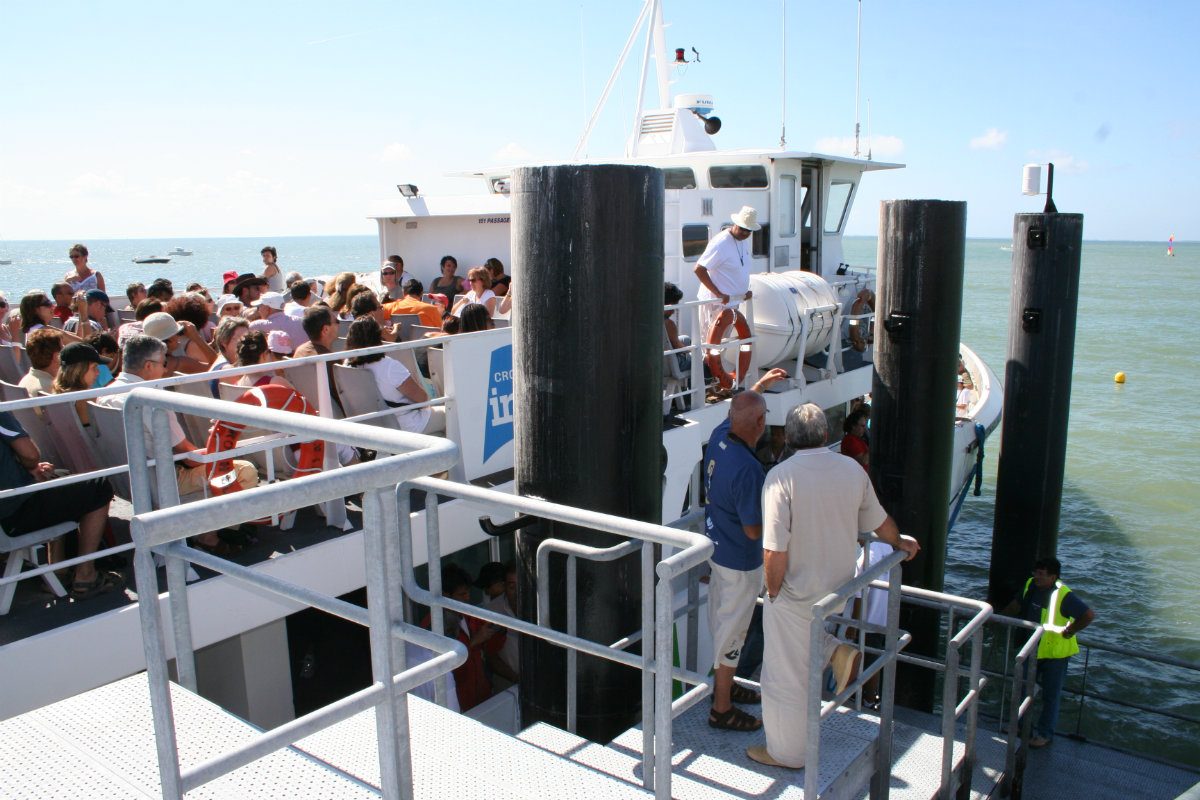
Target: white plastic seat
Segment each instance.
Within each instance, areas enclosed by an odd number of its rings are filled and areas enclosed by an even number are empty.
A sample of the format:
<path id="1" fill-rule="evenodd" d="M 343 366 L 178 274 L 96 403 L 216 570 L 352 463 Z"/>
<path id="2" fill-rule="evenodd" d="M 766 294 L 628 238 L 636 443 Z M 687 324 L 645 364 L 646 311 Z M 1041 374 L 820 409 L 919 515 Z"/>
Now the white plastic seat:
<path id="1" fill-rule="evenodd" d="M 46 528 L 22 534 L 11 536 L 0 528 L 0 553 L 8 553 L 8 560 L 3 577 L 10 578 L 19 574 L 27 561 L 34 566 L 40 566 L 35 556 L 37 548 L 77 528 L 77 522 L 63 522 Z M 17 583 L 13 582 L 0 586 L 0 617 L 9 613 L 15 594 Z M 41 576 L 53 593 L 59 597 L 65 596 L 66 592 L 61 583 L 52 571 Z M 37 495 L 33 494 L 26 502 L 37 502 Z"/>
<path id="2" fill-rule="evenodd" d="M 43 460 L 59 465 L 63 461 L 46 415 L 29 408 L 15 410 L 11 412 L 38 448 Z M 29 400 L 29 395 L 23 388 L 6 382 L 0 382 L 0 396 L 4 401 Z"/>

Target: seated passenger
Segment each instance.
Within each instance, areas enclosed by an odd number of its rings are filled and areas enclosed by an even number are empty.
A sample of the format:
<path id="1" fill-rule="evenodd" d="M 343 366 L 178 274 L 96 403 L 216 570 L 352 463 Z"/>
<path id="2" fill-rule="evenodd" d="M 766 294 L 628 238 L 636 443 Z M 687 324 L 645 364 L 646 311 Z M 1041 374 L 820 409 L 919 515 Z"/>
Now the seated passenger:
<path id="1" fill-rule="evenodd" d="M 58 394 L 92 389 L 99 374 L 98 366 L 103 362 L 98 352 L 88 344 L 73 343 L 62 349 L 60 356 L 60 366 L 52 386 L 52 393 Z M 85 428 L 91 424 L 86 400 L 79 400 L 74 403 L 76 413 Z"/>
<path id="2" fill-rule="evenodd" d="M 444 255 L 440 262 L 441 275 L 430 284 L 430 293 L 443 295 L 446 299 L 447 311 L 454 306 L 456 295 L 465 291 L 469 288 L 465 285 L 465 281 L 456 275 L 458 263 L 456 258 L 451 255 Z"/>
<path id="3" fill-rule="evenodd" d="M 344 272 L 336 275 L 328 285 L 333 287 L 332 293 L 327 291 L 326 302 L 339 319 L 350 319 L 349 303 L 351 290 L 355 287 L 356 275 L 352 272 Z"/>
<path id="4" fill-rule="evenodd" d="M 110 309 L 108 295 L 97 289 L 92 289 L 83 294 L 81 298 L 76 299 L 75 306 L 77 313 L 66 321 L 63 326 L 63 331 L 85 338 L 95 333 L 108 331 L 107 316 Z"/>
<path id="5" fill-rule="evenodd" d="M 20 306 L 21 332 L 26 341 L 30 333 L 51 326 L 51 321 L 54 317 L 54 303 L 41 291 L 31 291 L 22 298 Z M 80 341 L 79 337 L 74 334 L 62 333 L 62 338 L 67 342 Z"/>
<path id="6" fill-rule="evenodd" d="M 145 284 L 140 282 L 135 282 L 128 285 L 126 290 L 126 294 L 128 302 L 126 307 L 121 310 L 130 311 L 136 310 L 138 304 L 147 298 L 147 292 Z"/>
<path id="7" fill-rule="evenodd" d="M 10 305 L 5 294 L 0 291 L 0 343 L 7 344 L 20 343 L 21 339 L 20 332 L 20 317 Z"/>
<path id="8" fill-rule="evenodd" d="M 203 342 L 211 344 L 215 325 L 211 321 L 208 302 L 205 295 L 197 293 L 187 292 L 174 297 L 164 306 L 164 311 L 180 322 L 187 321 L 191 323 L 199 333 Z M 197 361 L 203 360 L 206 354 L 201 352 L 189 343 L 185 354 Z"/>
<path id="9" fill-rule="evenodd" d="M 129 339 L 123 348 L 122 357 L 125 368 L 112 384 L 132 387 L 141 382 L 157 380 L 166 376 L 164 364 L 167 356 L 167 345 L 161 339 L 147 335 L 137 335 Z M 187 459 L 175 462 L 175 471 L 180 495 L 204 493 L 208 491 L 207 470 L 205 464 Z M 170 431 L 172 449 L 177 454 L 195 454 L 204 452 L 188 440 L 174 413 L 169 413 L 167 417 Z M 197 536 L 194 543 L 200 548 L 217 555 L 228 556 L 238 549 L 221 540 L 214 531 Z M 236 476 L 236 481 L 243 490 L 258 486 L 259 478 L 254 465 L 247 461 L 236 459 L 232 461 Z M 100 397 L 95 403 L 110 408 L 122 409 L 128 397 L 128 392 Z M 148 454 L 152 452 L 153 437 L 150 413 L 143 416 Z"/>
<path id="10" fill-rule="evenodd" d="M 106 479 L 95 479 L 0 500 L 0 527 L 7 536 L 17 536 L 69 521 L 78 523 L 78 555 L 86 556 L 96 552 L 107 525 L 109 504 L 113 496 L 112 487 Z M 54 465 L 42 461 L 37 447 L 10 412 L 0 412 L 0 489 L 15 489 L 53 478 Z M 119 575 L 99 572 L 91 560 L 75 566 L 70 592 L 73 599 L 84 599 L 97 594 L 118 590 L 124 586 L 124 579 Z"/>
<path id="11" fill-rule="evenodd" d="M 269 350 L 273 355 L 277 361 L 287 359 L 291 357 L 295 349 L 293 345 L 290 337 L 286 332 L 275 330 L 269 332 L 267 336 L 267 345 Z"/>
<path id="12" fill-rule="evenodd" d="M 384 310 L 374 292 L 364 286 L 364 291 L 355 292 L 350 304 L 352 316 L 355 320 L 365 316 L 370 316 L 378 323 L 383 340 L 389 342 L 396 342 L 400 332 L 397 326 L 390 324 L 390 317 Z"/>
<path id="13" fill-rule="evenodd" d="M 515 563 L 489 562 L 482 567 L 475 585 L 485 593 L 484 607 L 517 619 L 517 576 Z M 505 641 L 497 653 L 491 653 L 485 648 L 485 660 L 492 673 L 492 683 L 496 691 L 501 691 L 518 682 L 520 666 L 519 651 L 519 634 L 505 629 Z"/>
<path id="14" fill-rule="evenodd" d="M 455 301 L 451 311 L 452 314 L 458 314 L 461 308 L 468 304 L 477 303 L 485 306 L 490 317 L 495 314 L 498 300 L 496 295 L 491 289 L 491 273 L 485 267 L 473 267 L 468 272 L 469 290 Z"/>
<path id="15" fill-rule="evenodd" d="M 27 355 L 30 361 L 30 368 L 18 383 L 19 387 L 25 390 L 30 397 L 37 397 L 39 392 L 52 393 L 54 380 L 60 368 L 60 351 L 64 348 L 61 333 L 53 328 L 45 327 L 29 333 L 25 346 Z"/>
<path id="16" fill-rule="evenodd" d="M 277 360 L 269 348 L 267 337 L 262 331 L 251 330 L 241 338 L 237 346 L 238 368 L 265 363 L 271 363 Z M 290 389 L 294 389 L 291 383 L 283 377 L 281 371 L 275 371 L 242 375 L 237 382 L 238 386 L 254 387 L 272 384 L 283 386 Z"/>
<path id="17" fill-rule="evenodd" d="M 218 319 L 218 325 L 221 318 L 230 317 L 239 317 L 243 316 L 244 306 L 238 297 L 232 294 L 223 294 L 215 301 L 216 312 Z"/>
<path id="18" fill-rule="evenodd" d="M 664 329 L 669 346 L 668 350 L 691 346 L 691 337 L 684 335 L 679 335 L 675 319 L 677 310 L 670 311 L 664 311 Z M 683 293 L 676 285 L 667 281 L 664 286 L 664 305 L 677 305 L 683 301 Z M 674 354 L 679 365 L 680 371 L 686 375 L 690 372 L 692 359 L 691 355 L 688 351 Z"/>
<path id="19" fill-rule="evenodd" d="M 250 324 L 248 320 L 239 316 L 228 316 L 221 319 L 214 332 L 213 346 L 219 351 L 217 357 L 212 364 L 209 370 L 215 372 L 227 369 L 236 364 L 238 357 L 238 345 L 241 339 L 250 332 Z M 214 384 L 213 390 L 216 397 L 216 388 Z M 234 378 L 227 382 L 234 382 Z"/>
<path id="20" fill-rule="evenodd" d="M 286 296 L 287 300 L 284 306 L 284 313 L 298 320 L 302 320 L 306 309 L 317 303 L 317 298 L 310 283 L 303 280 L 299 280 L 290 285 Z"/>
<path id="21" fill-rule="evenodd" d="M 143 334 L 163 341 L 167 347 L 165 366 L 166 374 L 179 373 L 194 374 L 207 371 L 218 355 L 203 339 L 194 324 L 187 320 L 178 321 L 167 312 L 158 312 L 147 317 L 143 323 Z"/>
<path id="22" fill-rule="evenodd" d="M 101 361 L 98 365 L 98 375 L 90 388 L 100 388 L 109 384 L 120 370 L 120 350 L 114 337 L 106 332 L 91 336 L 85 343 L 91 346 L 101 356 Z"/>
<path id="23" fill-rule="evenodd" d="M 159 300 L 148 298 L 140 303 L 135 310 L 135 320 L 121 325 L 117 332 L 117 340 L 118 346 L 123 348 L 125 341 L 133 335 L 138 335 L 142 333 L 144 320 L 152 314 L 162 312 L 165 305 Z"/>
<path id="24" fill-rule="evenodd" d="M 164 304 L 164 306 L 172 300 L 174 296 L 173 284 L 169 279 L 160 277 L 155 279 L 150 285 L 147 290 L 148 299 L 155 299 Z"/>
<path id="25" fill-rule="evenodd" d="M 497 297 L 501 298 L 507 295 L 512 278 L 504 273 L 504 267 L 502 263 L 498 258 L 488 258 L 484 265 L 489 272 L 491 279 L 491 287 Z"/>
<path id="26" fill-rule="evenodd" d="M 295 341 L 303 341 L 305 336 L 301 320 L 284 313 L 285 298 L 282 294 L 275 292 L 266 292 L 253 305 L 258 317 L 250 321 L 251 330 L 259 330 L 265 333 L 275 330 L 285 331 Z"/>
<path id="27" fill-rule="evenodd" d="M 368 369 L 372 373 L 381 396 L 388 406 L 400 408 L 409 404 L 425 402 L 430 398 L 417 376 L 412 375 L 402 363 L 381 353 L 370 355 L 354 356 L 346 360 L 349 366 Z M 445 430 L 445 407 L 428 407 L 398 412 L 395 418 L 402 430 L 419 433 L 437 433 Z M 346 350 L 381 346 L 383 342 L 379 326 L 372 316 L 364 316 L 355 320 L 347 334 Z"/>
<path id="28" fill-rule="evenodd" d="M 459 313 L 459 324 L 458 333 L 466 333 L 492 329 L 494 324 L 487 308 L 479 303 L 471 303 L 462 307 Z"/>
<path id="29" fill-rule="evenodd" d="M 389 319 L 392 315 L 411 314 L 416 314 L 420 325 L 428 327 L 441 327 L 442 314 L 440 308 L 434 304 L 423 302 L 421 298 L 424 287 L 419 280 L 413 278 L 403 283 L 403 296 L 399 299 L 384 305 L 383 310 Z"/>

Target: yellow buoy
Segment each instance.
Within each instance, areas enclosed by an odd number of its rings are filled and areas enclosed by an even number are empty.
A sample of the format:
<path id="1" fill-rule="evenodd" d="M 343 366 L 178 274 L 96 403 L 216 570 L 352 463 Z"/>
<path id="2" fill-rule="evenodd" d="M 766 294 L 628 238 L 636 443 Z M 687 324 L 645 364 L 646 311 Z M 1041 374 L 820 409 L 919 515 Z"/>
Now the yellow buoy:
<path id="1" fill-rule="evenodd" d="M 1114 376 L 1114 382 L 1118 384 L 1124 384 L 1126 380 L 1126 373 L 1118 371 Z"/>

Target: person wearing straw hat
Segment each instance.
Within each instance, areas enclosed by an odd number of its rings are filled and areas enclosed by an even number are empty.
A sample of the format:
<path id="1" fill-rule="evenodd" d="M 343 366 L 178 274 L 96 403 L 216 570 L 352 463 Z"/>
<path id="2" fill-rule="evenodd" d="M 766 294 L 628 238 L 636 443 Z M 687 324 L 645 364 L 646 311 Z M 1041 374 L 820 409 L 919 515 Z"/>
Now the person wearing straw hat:
<path id="1" fill-rule="evenodd" d="M 749 278 L 752 255 L 751 246 L 747 241 L 761 226 L 757 221 L 757 210 L 744 205 L 741 210 L 731 215 L 732 226 L 721 231 L 709 241 L 694 270 L 700 284 L 697 296 L 699 300 L 720 301 L 705 304 L 699 307 L 700 335 L 706 338 L 721 312 L 726 309 L 733 309 L 735 320 L 745 324 L 744 316 L 737 309 L 741 302 L 751 297 Z"/>

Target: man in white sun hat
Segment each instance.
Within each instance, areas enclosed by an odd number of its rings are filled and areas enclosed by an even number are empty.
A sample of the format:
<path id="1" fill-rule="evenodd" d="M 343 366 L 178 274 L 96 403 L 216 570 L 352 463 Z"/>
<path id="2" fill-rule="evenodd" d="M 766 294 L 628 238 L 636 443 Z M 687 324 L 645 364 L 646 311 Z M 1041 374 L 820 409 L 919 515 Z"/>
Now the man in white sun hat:
<path id="1" fill-rule="evenodd" d="M 753 232 L 760 230 L 756 209 L 744 205 L 741 210 L 731 215 L 732 226 L 721 231 L 709 241 L 695 268 L 695 273 L 701 285 L 698 291 L 697 299 L 719 301 L 700 306 L 699 315 L 701 328 L 700 335 L 707 340 L 718 320 L 725 329 L 734 324 L 745 325 L 745 317 L 737 310 L 741 302 L 751 297 L 749 279 L 752 254 L 749 240 Z M 749 352 L 745 351 L 739 361 L 749 365 Z M 745 368 L 741 368 L 740 380 L 745 381 Z"/>

